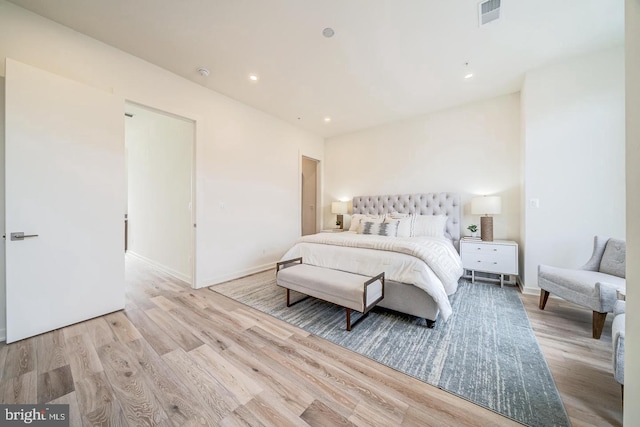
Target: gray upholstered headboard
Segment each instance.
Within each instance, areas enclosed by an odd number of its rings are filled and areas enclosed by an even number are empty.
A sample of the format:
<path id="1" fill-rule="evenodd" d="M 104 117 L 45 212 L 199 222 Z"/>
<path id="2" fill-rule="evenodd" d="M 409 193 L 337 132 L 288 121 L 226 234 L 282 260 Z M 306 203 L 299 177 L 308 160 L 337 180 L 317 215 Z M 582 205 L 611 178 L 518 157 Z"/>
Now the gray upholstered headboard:
<path id="1" fill-rule="evenodd" d="M 353 198 L 353 214 L 381 214 L 393 212 L 406 213 L 411 213 L 423 215 L 446 215 L 448 218 L 445 230 L 445 236 L 449 238 L 453 241 L 455 247 L 459 248 L 461 209 L 460 198 L 459 194 L 453 193 L 425 193 L 421 194 L 390 195 L 374 196 L 359 196 Z"/>

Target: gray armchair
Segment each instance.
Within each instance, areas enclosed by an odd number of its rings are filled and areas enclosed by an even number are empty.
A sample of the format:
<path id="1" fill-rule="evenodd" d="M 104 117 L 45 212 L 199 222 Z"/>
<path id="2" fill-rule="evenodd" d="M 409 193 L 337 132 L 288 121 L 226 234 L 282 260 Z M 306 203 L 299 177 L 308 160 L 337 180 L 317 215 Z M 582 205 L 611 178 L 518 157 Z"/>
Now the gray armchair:
<path id="1" fill-rule="evenodd" d="M 625 339 L 625 301 L 617 301 L 614 310 L 614 314 L 615 316 L 612 325 L 613 367 L 614 378 L 621 384 L 622 395 L 624 398 L 624 361 Z"/>
<path id="2" fill-rule="evenodd" d="M 613 311 L 615 303 L 617 299 L 616 290 L 626 288 L 625 271 L 626 247 L 625 241 L 616 239 L 595 236 L 593 253 L 590 260 L 583 266 L 578 269 L 568 269 L 542 265 L 538 266 L 538 285 L 541 289 L 539 308 L 544 309 L 550 293 L 577 304 L 591 309 L 593 313 L 593 321 L 592 332 L 593 338 L 599 339 L 608 313 Z"/>

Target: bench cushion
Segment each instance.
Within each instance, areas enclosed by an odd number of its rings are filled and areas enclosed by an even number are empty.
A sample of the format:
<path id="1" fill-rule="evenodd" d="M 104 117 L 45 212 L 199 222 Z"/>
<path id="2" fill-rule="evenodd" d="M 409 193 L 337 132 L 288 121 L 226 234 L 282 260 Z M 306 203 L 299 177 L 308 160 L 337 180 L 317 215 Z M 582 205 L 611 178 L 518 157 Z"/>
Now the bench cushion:
<path id="1" fill-rule="evenodd" d="M 282 269 L 277 274 L 277 285 L 312 296 L 329 302 L 361 312 L 366 309 L 363 301 L 364 289 L 364 284 L 370 277 L 347 272 L 304 264 L 298 264 Z M 382 292 L 382 285 L 379 280 L 368 287 L 367 298 L 367 306 L 379 298 Z"/>

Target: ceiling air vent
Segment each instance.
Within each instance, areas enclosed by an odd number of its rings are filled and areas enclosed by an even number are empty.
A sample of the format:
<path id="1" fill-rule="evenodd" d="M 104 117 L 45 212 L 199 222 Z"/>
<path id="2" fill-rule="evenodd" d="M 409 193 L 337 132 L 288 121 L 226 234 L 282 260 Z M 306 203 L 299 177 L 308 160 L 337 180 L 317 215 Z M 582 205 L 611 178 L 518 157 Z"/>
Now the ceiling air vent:
<path id="1" fill-rule="evenodd" d="M 485 25 L 500 18 L 500 14 L 501 0 L 488 0 L 479 4 L 479 22 L 480 26 Z"/>

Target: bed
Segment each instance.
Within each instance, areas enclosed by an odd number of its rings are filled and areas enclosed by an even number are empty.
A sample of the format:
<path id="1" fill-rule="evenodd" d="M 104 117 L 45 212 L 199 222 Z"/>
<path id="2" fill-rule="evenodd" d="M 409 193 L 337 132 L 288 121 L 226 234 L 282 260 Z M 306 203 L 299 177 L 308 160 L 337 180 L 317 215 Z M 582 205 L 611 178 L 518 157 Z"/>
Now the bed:
<path id="1" fill-rule="evenodd" d="M 463 272 L 462 265 L 458 252 L 460 236 L 460 196 L 453 193 L 423 193 L 415 194 L 353 197 L 353 215 L 393 215 L 411 214 L 424 220 L 433 219 L 421 216 L 437 216 L 438 221 L 442 221 L 446 215 L 443 237 L 393 237 L 359 234 L 353 231 L 338 233 L 322 233 L 302 237 L 281 259 L 301 257 L 308 264 L 370 276 L 386 271 L 385 298 L 377 305 L 385 308 L 423 318 L 432 326 L 439 314 L 445 320 L 452 314 L 448 296 L 456 292 L 458 280 Z"/>

